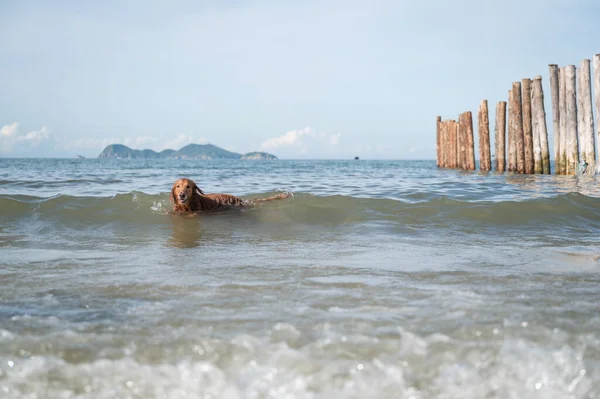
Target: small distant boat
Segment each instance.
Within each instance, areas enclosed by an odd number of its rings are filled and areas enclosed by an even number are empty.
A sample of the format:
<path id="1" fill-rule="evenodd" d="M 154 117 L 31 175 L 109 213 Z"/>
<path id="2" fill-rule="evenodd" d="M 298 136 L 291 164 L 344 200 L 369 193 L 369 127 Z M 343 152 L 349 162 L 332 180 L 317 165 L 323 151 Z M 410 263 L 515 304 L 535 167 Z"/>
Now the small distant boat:
<path id="1" fill-rule="evenodd" d="M 355 160 L 359 160 L 360 159 L 359 156 L 355 156 L 354 158 Z"/>
<path id="2" fill-rule="evenodd" d="M 77 158 L 81 159 L 85 159 L 85 156 L 79 155 L 77 155 Z"/>

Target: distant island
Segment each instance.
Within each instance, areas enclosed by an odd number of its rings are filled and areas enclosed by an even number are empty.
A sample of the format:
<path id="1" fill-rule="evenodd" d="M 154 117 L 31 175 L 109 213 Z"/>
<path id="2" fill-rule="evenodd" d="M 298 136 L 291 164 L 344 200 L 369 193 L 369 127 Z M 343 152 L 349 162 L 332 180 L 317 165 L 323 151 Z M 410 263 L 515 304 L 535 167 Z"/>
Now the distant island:
<path id="1" fill-rule="evenodd" d="M 271 154 L 263 152 L 252 152 L 245 154 L 240 154 L 228 151 L 211 144 L 189 144 L 177 151 L 168 149 L 158 152 L 149 149 L 139 150 L 132 149 L 124 145 L 118 144 L 110 144 L 100 154 L 97 158 L 135 159 L 199 159 L 210 160 L 215 159 L 270 160 L 279 159 Z"/>

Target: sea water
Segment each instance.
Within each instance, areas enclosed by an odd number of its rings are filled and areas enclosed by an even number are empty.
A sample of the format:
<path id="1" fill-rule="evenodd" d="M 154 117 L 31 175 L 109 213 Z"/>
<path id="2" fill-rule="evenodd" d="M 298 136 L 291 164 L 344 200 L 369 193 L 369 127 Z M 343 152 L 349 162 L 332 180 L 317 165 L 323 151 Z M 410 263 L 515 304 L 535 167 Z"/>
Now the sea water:
<path id="1" fill-rule="evenodd" d="M 253 161 L 54 159 L 0 159 L 0 398 L 592 398 L 600 395 L 600 178 L 592 176 L 525 176 L 437 169 L 433 161 Z M 170 214 L 169 192 L 174 181 L 182 176 L 193 179 L 205 192 L 224 192 L 255 199 L 283 191 L 294 192 L 294 198 L 268 203 L 255 209 L 233 210 L 190 217 Z"/>

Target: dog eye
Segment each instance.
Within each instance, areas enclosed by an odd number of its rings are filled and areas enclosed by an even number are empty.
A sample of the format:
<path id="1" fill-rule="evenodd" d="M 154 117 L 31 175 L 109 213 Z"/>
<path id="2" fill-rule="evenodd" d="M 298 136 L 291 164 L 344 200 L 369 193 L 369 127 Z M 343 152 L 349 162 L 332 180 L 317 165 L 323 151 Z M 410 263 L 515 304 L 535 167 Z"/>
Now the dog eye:
<path id="1" fill-rule="evenodd" d="M 187 185 L 186 188 L 190 188 L 190 185 Z"/>

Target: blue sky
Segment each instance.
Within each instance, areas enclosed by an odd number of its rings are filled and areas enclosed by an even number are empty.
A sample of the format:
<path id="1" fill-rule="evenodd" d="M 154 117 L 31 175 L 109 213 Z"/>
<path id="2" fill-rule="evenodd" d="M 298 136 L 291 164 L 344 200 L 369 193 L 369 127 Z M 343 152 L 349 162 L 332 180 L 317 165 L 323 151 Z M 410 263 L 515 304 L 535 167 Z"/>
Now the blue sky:
<path id="1" fill-rule="evenodd" d="M 1 0 L 0 5 L 0 156 L 97 156 L 106 144 L 122 143 L 135 148 L 176 149 L 191 142 L 214 144 L 240 153 L 264 149 L 283 158 L 326 158 L 435 159 L 435 117 L 453 118 L 467 109 L 476 112 L 481 99 L 488 99 L 492 113 L 496 102 L 505 99 L 513 81 L 542 74 L 545 93 L 549 101 L 548 63 L 575 64 L 600 52 L 599 2 L 566 0 L 444 1 L 257 1 L 51 1 Z"/>

